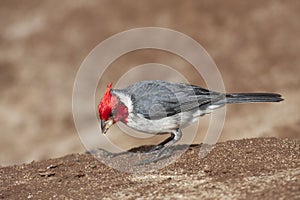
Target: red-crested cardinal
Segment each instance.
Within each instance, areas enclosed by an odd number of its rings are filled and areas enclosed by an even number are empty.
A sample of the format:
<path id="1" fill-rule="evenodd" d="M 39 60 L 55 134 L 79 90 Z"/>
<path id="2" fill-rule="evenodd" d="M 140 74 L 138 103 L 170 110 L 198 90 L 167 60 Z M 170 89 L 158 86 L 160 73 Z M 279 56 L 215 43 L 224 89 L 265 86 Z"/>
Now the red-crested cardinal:
<path id="1" fill-rule="evenodd" d="M 181 139 L 182 135 L 181 129 L 197 121 L 199 117 L 212 112 L 215 109 L 223 106 L 226 104 L 243 103 L 260 102 L 278 102 L 283 100 L 280 94 L 266 93 L 239 93 L 225 94 L 212 91 L 193 85 L 182 83 L 172 83 L 159 80 L 146 81 L 138 82 L 123 89 L 112 89 L 112 83 L 109 84 L 103 97 L 98 107 L 102 131 L 105 134 L 112 125 L 119 121 L 136 130 L 151 134 L 171 134 L 169 137 L 156 146 L 153 150 L 161 150 L 150 161 L 158 160 L 168 148 Z"/>

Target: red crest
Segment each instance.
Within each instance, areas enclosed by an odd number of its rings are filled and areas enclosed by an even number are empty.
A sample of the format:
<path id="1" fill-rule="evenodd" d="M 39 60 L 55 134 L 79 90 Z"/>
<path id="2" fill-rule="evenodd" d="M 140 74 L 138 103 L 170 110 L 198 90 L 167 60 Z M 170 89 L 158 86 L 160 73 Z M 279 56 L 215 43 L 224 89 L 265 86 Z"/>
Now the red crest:
<path id="1" fill-rule="evenodd" d="M 112 94 L 111 93 L 112 84 L 110 81 L 110 83 L 107 87 L 106 91 L 100 102 L 99 107 L 98 105 L 100 119 L 103 120 L 108 120 L 109 117 L 112 110 L 115 106 L 117 103 L 116 98 L 113 98 Z"/>

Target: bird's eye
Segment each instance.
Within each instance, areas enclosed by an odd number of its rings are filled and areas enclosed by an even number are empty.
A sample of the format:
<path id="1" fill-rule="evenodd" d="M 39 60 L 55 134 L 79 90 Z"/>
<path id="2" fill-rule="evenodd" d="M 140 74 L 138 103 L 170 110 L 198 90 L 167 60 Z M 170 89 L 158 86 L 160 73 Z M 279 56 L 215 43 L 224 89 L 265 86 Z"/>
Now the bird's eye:
<path id="1" fill-rule="evenodd" d="M 109 115 L 109 117 L 113 117 L 115 115 L 116 111 L 115 108 L 114 111 L 113 109 Z"/>

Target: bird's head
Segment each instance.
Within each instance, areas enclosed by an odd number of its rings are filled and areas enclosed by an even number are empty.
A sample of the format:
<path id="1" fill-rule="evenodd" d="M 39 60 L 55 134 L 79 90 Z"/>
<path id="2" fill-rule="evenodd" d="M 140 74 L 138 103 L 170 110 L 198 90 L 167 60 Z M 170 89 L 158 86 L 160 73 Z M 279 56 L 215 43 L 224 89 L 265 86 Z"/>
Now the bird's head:
<path id="1" fill-rule="evenodd" d="M 101 128 L 103 133 L 105 134 L 110 127 L 115 123 L 119 121 L 121 121 L 125 123 L 127 122 L 128 113 L 128 109 L 120 99 L 117 95 L 112 92 L 112 83 L 110 83 L 107 87 L 106 91 L 100 102 L 99 106 L 98 106 L 100 121 L 101 119 Z"/>

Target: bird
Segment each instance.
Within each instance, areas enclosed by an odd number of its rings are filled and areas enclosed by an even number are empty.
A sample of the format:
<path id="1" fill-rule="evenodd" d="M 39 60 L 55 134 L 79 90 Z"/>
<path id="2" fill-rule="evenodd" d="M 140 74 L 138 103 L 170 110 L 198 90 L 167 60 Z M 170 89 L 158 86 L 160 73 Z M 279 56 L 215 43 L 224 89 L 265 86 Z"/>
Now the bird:
<path id="1" fill-rule="evenodd" d="M 107 87 L 105 93 L 101 99 L 98 107 L 102 133 L 106 134 L 110 127 L 117 122 L 121 122 L 129 127 L 138 131 L 150 134 L 170 134 L 167 138 L 160 143 L 154 146 L 149 152 L 158 152 L 151 158 L 146 160 L 145 163 L 155 162 L 163 157 L 167 157 L 171 155 L 170 147 L 180 140 L 182 136 L 182 129 L 198 121 L 199 117 L 210 113 L 214 110 L 228 104 L 244 103 L 263 102 L 279 102 L 283 100 L 281 94 L 271 93 L 224 93 L 213 91 L 194 85 L 186 83 L 181 83 L 169 82 L 161 80 L 144 80 L 146 81 L 137 82 L 123 89 L 113 89 L 111 81 Z"/>

